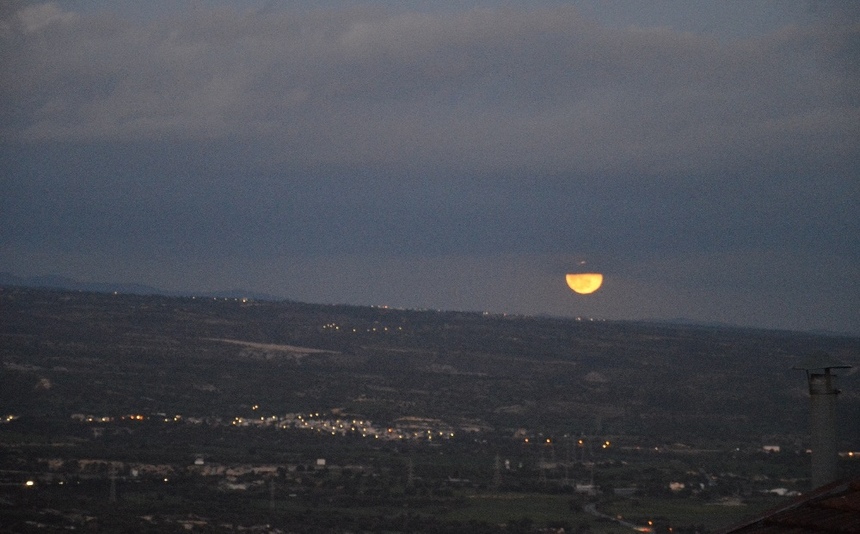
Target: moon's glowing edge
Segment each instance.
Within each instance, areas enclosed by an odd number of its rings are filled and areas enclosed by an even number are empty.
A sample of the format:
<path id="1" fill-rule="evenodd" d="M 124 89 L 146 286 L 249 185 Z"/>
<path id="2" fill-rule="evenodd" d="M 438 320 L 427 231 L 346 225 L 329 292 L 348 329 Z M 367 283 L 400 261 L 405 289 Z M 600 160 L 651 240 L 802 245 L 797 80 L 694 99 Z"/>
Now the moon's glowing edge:
<path id="1" fill-rule="evenodd" d="M 595 292 L 601 287 L 603 280 L 603 275 L 599 273 L 572 273 L 566 275 L 566 281 L 571 290 L 579 294 L 589 294 Z"/>

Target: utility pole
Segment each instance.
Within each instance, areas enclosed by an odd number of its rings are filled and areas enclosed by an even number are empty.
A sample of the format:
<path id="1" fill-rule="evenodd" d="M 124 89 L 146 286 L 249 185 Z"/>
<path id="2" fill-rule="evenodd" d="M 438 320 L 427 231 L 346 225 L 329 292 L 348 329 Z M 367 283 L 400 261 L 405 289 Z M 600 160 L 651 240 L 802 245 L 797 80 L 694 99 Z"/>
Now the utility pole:
<path id="1" fill-rule="evenodd" d="M 498 454 L 495 457 L 494 470 L 494 474 L 492 484 L 493 489 L 499 490 L 502 482 L 501 471 L 501 460 Z"/>
<path id="2" fill-rule="evenodd" d="M 408 460 L 407 469 L 407 483 L 406 481 L 407 488 L 414 488 L 414 465 L 411 456 Z"/>
<path id="3" fill-rule="evenodd" d="M 270 510 L 275 510 L 275 490 L 274 477 L 269 477 L 269 506 Z"/>
<path id="4" fill-rule="evenodd" d="M 116 466 L 112 461 L 109 466 L 110 489 L 109 496 L 109 502 L 113 503 L 117 502 L 116 481 Z"/>

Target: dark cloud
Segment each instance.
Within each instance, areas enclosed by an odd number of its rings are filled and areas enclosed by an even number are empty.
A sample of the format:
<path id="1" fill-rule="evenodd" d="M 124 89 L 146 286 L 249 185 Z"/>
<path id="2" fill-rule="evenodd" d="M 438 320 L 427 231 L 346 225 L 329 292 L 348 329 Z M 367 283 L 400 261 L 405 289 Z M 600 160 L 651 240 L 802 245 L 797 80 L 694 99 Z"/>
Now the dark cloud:
<path id="1" fill-rule="evenodd" d="M 317 8 L 201 3 L 168 12 L 106 5 L 79 12 L 75 3 L 9 4 L 0 11 L 0 100 L 2 267 L 25 275 L 51 271 L 86 278 L 126 279 L 173 287 L 243 286 L 300 299 L 538 313 L 592 313 L 623 318 L 684 316 L 764 326 L 858 331 L 858 149 L 860 110 L 858 18 L 847 3 L 791 4 L 757 26 L 727 8 L 662 14 L 659 2 L 640 11 L 641 25 L 596 3 L 475 3 L 472 8 L 359 2 L 316 4 Z M 589 301 L 571 300 L 561 276 L 580 256 L 595 260 L 607 271 L 607 285 Z"/>

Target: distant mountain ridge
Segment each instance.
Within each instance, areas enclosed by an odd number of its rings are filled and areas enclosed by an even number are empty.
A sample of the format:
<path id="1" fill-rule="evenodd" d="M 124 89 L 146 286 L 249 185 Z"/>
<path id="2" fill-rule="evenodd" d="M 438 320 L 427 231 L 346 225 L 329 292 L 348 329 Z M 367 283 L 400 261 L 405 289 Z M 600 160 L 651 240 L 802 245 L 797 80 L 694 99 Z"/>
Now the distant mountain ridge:
<path id="1" fill-rule="evenodd" d="M 47 275 L 27 277 L 19 277 L 7 272 L 0 272 L 0 285 L 39 288 L 105 293 L 118 293 L 140 295 L 158 295 L 179 297 L 188 296 L 219 298 L 249 298 L 254 300 L 275 301 L 289 300 L 282 297 L 239 289 L 232 289 L 209 292 L 179 291 L 166 290 L 142 284 L 124 283 L 83 282 L 70 278 L 57 275 Z"/>
<path id="2" fill-rule="evenodd" d="M 180 290 L 167 290 L 142 284 L 126 283 L 84 282 L 71 278 L 52 274 L 27 277 L 20 277 L 7 272 L 0 272 L 0 286 L 11 286 L 105 293 L 118 293 L 138 295 L 155 295 L 175 297 L 242 298 L 248 298 L 253 300 L 278 302 L 292 300 L 285 297 L 239 289 L 232 289 L 204 292 Z M 660 324 L 678 326 L 710 328 L 745 329 L 760 329 L 755 327 L 747 327 L 735 324 L 715 321 L 699 321 L 680 317 L 667 319 L 651 318 L 622 321 L 623 322 L 646 324 Z M 807 333 L 828 336 L 846 336 L 855 337 L 857 333 L 816 329 L 803 331 Z M 554 317 L 539 314 L 535 317 Z"/>

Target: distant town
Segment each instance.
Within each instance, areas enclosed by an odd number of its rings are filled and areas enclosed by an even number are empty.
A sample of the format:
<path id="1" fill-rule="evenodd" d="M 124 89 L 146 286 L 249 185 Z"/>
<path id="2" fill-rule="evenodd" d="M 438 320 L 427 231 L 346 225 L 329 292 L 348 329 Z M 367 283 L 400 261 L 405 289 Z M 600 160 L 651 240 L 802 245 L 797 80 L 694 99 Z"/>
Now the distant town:
<path id="1" fill-rule="evenodd" d="M 0 292 L 0 350 L 3 366 L 0 394 L 6 413 L 0 420 L 0 511 L 14 532 L 65 530 L 324 532 L 398 531 L 485 532 L 712 532 L 810 490 L 808 401 L 804 377 L 791 370 L 797 355 L 823 349 L 856 363 L 857 338 L 749 330 L 358 307 L 3 288 Z M 860 474 L 858 375 L 840 375 L 838 470 L 846 476 Z"/>

